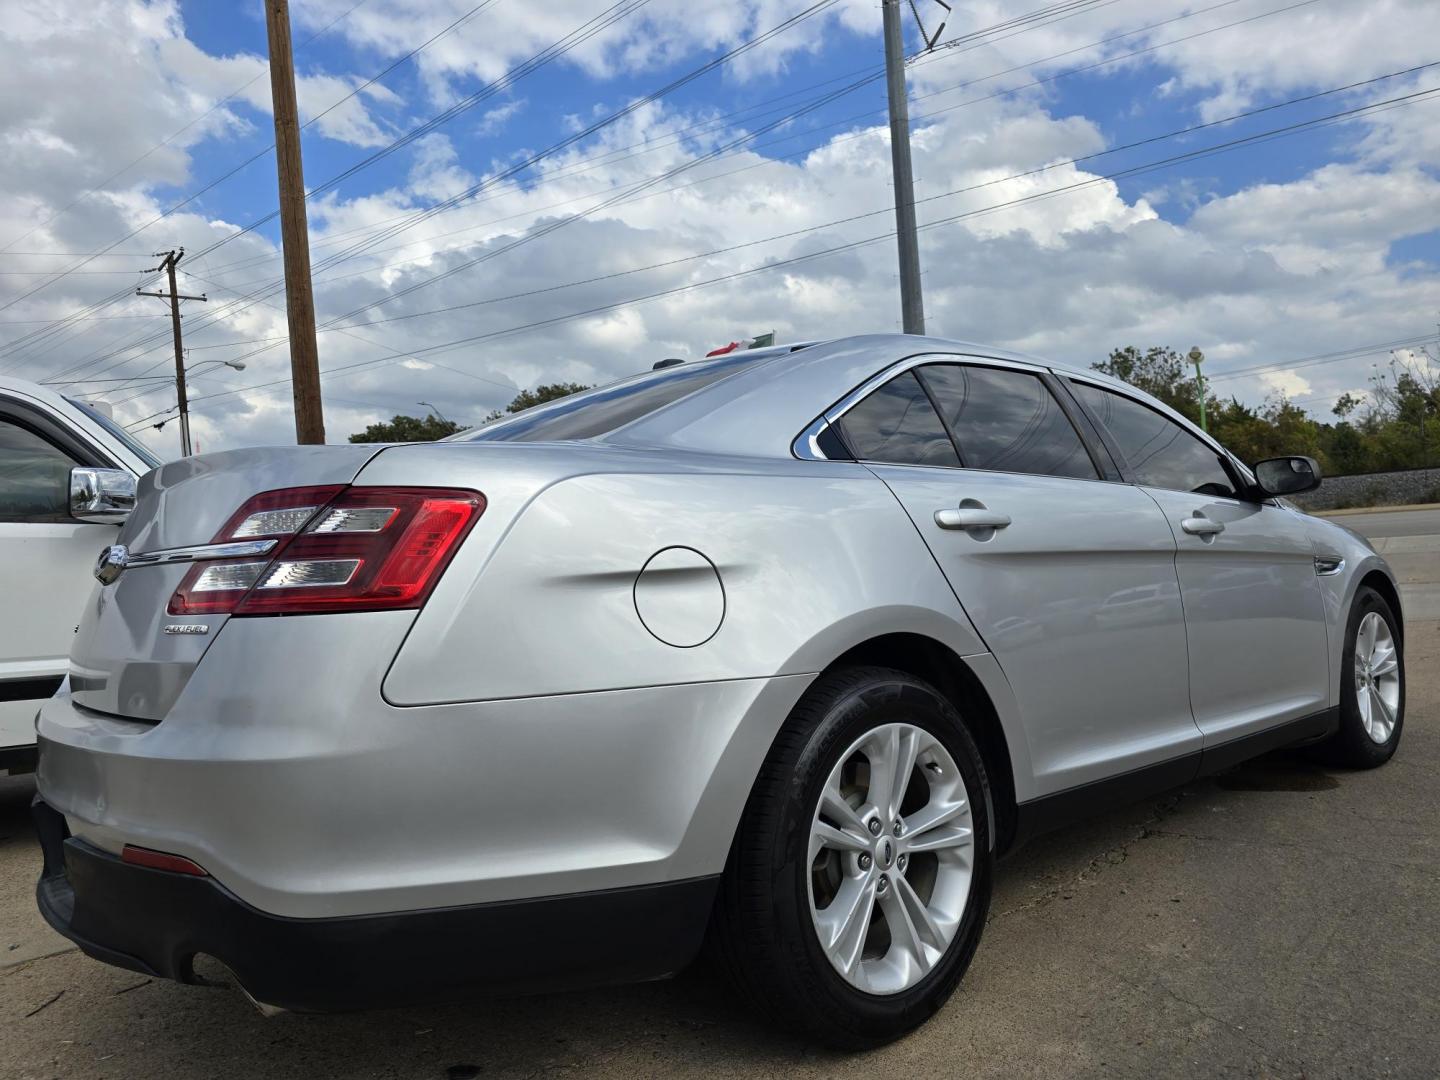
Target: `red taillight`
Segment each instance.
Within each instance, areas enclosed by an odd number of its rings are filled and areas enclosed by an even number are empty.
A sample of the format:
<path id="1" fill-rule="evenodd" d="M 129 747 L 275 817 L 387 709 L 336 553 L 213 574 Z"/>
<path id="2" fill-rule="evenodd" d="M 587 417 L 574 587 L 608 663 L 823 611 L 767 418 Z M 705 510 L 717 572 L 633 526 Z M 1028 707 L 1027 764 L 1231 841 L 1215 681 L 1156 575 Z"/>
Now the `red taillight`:
<path id="1" fill-rule="evenodd" d="M 188 858 L 137 846 L 127 844 L 122 847 L 122 862 L 148 868 L 195 876 L 208 876 L 208 872 Z"/>
<path id="2" fill-rule="evenodd" d="M 223 613 L 258 615 L 380 610 L 421 607 L 465 535 L 485 508 L 484 496 L 474 491 L 427 488 L 311 488 L 268 492 L 251 499 L 235 513 L 214 541 L 276 538 L 276 549 L 260 557 L 201 562 L 190 570 L 169 603 L 172 615 Z"/>

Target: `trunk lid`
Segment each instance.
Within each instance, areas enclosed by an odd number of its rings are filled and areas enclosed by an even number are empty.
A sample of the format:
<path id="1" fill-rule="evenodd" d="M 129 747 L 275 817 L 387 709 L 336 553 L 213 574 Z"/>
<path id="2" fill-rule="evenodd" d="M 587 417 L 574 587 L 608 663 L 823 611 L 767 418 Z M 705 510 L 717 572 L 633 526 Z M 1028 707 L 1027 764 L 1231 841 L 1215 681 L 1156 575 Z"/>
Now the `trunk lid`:
<path id="1" fill-rule="evenodd" d="M 199 661 L 226 621 L 227 615 L 169 616 L 165 608 L 190 565 L 182 563 L 128 568 L 112 586 L 95 586 L 86 604 L 71 653 L 70 690 L 77 705 L 132 719 L 159 722 L 179 695 Z M 115 542 L 138 554 L 211 542 L 226 521 L 249 497 L 277 488 L 350 483 L 381 445 L 350 445 L 253 448 L 199 456 L 169 463 L 141 478 L 135 507 Z M 181 633 L 165 630 L 178 624 L 204 628 Z"/>

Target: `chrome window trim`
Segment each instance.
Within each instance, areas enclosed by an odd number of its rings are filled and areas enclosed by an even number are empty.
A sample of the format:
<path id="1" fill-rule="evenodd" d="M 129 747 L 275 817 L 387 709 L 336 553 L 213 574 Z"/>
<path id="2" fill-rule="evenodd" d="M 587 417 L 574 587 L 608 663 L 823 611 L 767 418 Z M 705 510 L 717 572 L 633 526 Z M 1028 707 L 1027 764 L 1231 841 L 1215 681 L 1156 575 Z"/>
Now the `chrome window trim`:
<path id="1" fill-rule="evenodd" d="M 802 460 L 825 461 L 830 460 L 821 449 L 818 440 L 820 435 L 829 428 L 830 422 L 823 414 L 805 428 L 792 444 L 793 455 Z"/>
<path id="2" fill-rule="evenodd" d="M 802 460 L 829 460 L 820 449 L 816 439 L 830 424 L 837 424 L 847 412 L 867 396 L 892 379 L 916 367 L 932 363 L 950 363 L 973 364 L 1024 371 L 1038 376 L 1049 370 L 1045 365 L 969 353 L 940 353 L 928 352 L 904 358 L 888 366 L 859 385 L 828 408 L 799 434 L 792 443 L 791 454 Z"/>

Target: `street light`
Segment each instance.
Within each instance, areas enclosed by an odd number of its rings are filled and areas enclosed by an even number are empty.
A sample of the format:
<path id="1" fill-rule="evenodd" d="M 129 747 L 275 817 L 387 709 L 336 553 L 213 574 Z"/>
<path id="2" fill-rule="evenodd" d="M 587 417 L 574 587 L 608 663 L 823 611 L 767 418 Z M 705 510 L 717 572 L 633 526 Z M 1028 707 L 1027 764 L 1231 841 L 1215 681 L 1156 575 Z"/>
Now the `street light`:
<path id="1" fill-rule="evenodd" d="M 146 375 L 100 379 L 84 379 L 75 381 L 87 385 L 93 383 L 135 383 L 140 381 L 161 380 L 173 380 L 174 376 L 170 374 L 163 375 Z M 207 364 L 222 364 L 235 370 L 242 371 L 246 369 L 246 364 L 239 360 L 208 360 L 185 369 L 187 376 Z M 47 380 L 44 385 L 64 385 L 68 380 Z"/>
<path id="2" fill-rule="evenodd" d="M 1206 400 L 1204 380 L 1201 374 L 1201 365 L 1204 359 L 1204 355 L 1198 346 L 1192 346 L 1187 358 L 1194 365 L 1196 374 L 1196 385 L 1199 407 L 1200 423 L 1203 430 L 1208 432 L 1206 412 Z"/>
<path id="3" fill-rule="evenodd" d="M 437 407 L 431 403 L 421 401 L 417 401 L 417 404 L 424 406 L 432 410 L 441 421 L 445 423 L 448 423 Z"/>

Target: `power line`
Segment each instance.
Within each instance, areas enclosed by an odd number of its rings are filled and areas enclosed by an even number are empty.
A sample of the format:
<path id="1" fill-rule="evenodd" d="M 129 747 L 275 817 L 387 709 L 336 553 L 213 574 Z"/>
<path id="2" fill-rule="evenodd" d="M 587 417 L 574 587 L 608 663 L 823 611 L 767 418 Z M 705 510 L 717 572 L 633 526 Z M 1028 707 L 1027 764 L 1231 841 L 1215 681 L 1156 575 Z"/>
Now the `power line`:
<path id="1" fill-rule="evenodd" d="M 1206 29 L 1193 35 L 1188 35 L 1184 38 L 1176 39 L 1181 41 L 1217 31 L 1241 23 L 1253 21 L 1255 19 L 1266 17 L 1272 14 L 1276 14 L 1285 11 L 1292 10 L 1297 7 L 1302 7 L 1316 0 L 1303 0 L 1303 2 L 1253 16 L 1246 19 L 1238 20 L 1238 23 L 1232 23 Z M 1199 12 L 1194 12 L 1183 15 L 1173 17 L 1170 19 L 1154 24 L 1149 27 L 1144 27 L 1137 30 L 1113 36 L 1103 40 L 1106 42 L 1115 40 L 1141 32 L 1148 29 L 1153 29 L 1155 26 L 1164 25 L 1165 23 L 1177 21 L 1182 18 L 1186 18 L 1192 15 L 1201 13 L 1223 7 L 1227 6 L 1234 0 L 1227 0 L 1227 2 L 1214 5 Z M 1071 69 L 1066 72 L 1062 72 L 1043 80 L 1036 80 L 1029 85 L 1037 85 L 1042 82 L 1051 81 L 1056 78 L 1064 77 L 1068 75 L 1076 73 L 1080 71 L 1092 69 L 1103 64 L 1116 62 L 1124 59 L 1129 55 L 1135 55 L 1133 53 L 1120 56 L 1108 58 L 1107 60 L 1101 61 L 1095 64 L 1085 65 L 1084 67 Z M 238 302 L 233 305 L 229 305 L 227 310 L 217 311 L 213 321 L 216 322 L 242 308 Z M 1163 47 L 1175 43 L 1174 40 L 1169 42 L 1165 42 L 1153 44 L 1142 49 L 1133 51 L 1136 53 L 1152 51 L 1157 48 Z M 622 199 L 628 200 L 636 197 L 634 191 L 627 193 L 622 193 Z M 359 313 L 348 313 L 337 320 L 332 320 L 332 322 L 337 322 Z M 719 177 L 710 177 L 695 182 L 698 183 L 707 182 L 711 179 L 716 179 Z M 1066 52 L 1074 52 L 1092 46 L 1083 46 L 1076 49 L 1069 50 Z M 961 104 L 951 108 L 957 108 L 973 102 L 962 102 Z M 1023 87 L 1010 91 L 1004 91 L 1004 93 L 1016 92 L 1020 89 L 1025 89 Z M 592 207 L 590 213 L 599 208 Z M 677 187 L 666 190 L 677 190 L 680 188 Z M 1018 70 L 1018 68 L 1007 69 L 1010 70 Z M 761 165 L 770 163 L 764 161 Z M 974 100 L 986 100 L 983 98 Z M 465 267 L 458 267 L 457 269 L 462 269 Z M 960 86 L 970 85 L 967 83 Z M 387 320 L 375 320 L 378 321 L 389 321 Z M 359 325 L 370 325 L 368 324 L 356 324 Z M 1066 54 L 1055 54 L 1058 56 Z M 976 82 L 982 80 L 972 80 Z M 771 145 L 767 143 L 761 145 Z M 643 198 L 649 196 L 639 196 Z M 1004 74 L 1004 72 L 995 74 Z M 929 97 L 934 95 L 925 95 Z M 109 355 L 114 355 L 114 353 L 110 353 Z M 730 174 L 721 174 L 724 175 L 732 175 Z M 664 178 L 663 174 L 660 179 Z M 682 185 L 685 186 L 693 186 L 691 185 Z M 1103 42 L 1095 44 L 1103 44 Z M 1054 57 L 1045 59 L 1053 59 Z M 994 76 L 986 76 L 988 78 Z M 944 91 L 936 91 L 939 93 Z M 862 135 L 866 133 L 858 133 Z M 759 167 L 758 165 L 751 167 Z"/>
<path id="2" fill-rule="evenodd" d="M 208 183 L 171 206 L 159 215 L 133 230 L 120 239 L 107 246 L 103 251 L 106 252 L 132 238 L 195 200 L 201 195 L 211 190 L 269 153 L 275 148 L 272 143 L 217 178 Z M 5 310 L 60 280 L 92 261 L 95 256 L 91 256 L 49 280 L 19 295 L 0 305 L 0 311 Z M 363 89 L 373 84 L 376 79 L 371 79 L 345 96 L 301 127 L 306 127 L 345 102 L 351 99 Z M 401 62 L 410 58 L 469 17 L 468 15 L 462 18 L 403 58 Z M 495 0 L 483 0 L 470 14 L 486 6 Z M 393 65 L 383 73 L 391 71 L 397 65 Z M 213 245 L 208 251 L 218 245 Z"/>
<path id="3" fill-rule="evenodd" d="M 1432 332 L 1428 334 L 1358 347 L 1354 349 L 1319 354 L 1286 362 L 1274 362 L 1251 367 L 1235 369 L 1206 377 L 1207 383 L 1241 377 L 1251 376 L 1323 365 L 1370 355 L 1382 355 L 1395 349 L 1410 348 L 1433 341 L 1436 335 Z"/>
<path id="4" fill-rule="evenodd" d="M 583 159 L 575 165 L 543 176 L 532 185 L 532 190 L 561 178 L 594 169 L 603 165 L 625 160 L 671 146 L 677 145 L 684 141 L 684 136 L 707 132 L 723 125 L 725 121 L 759 110 L 763 106 L 802 95 L 812 90 L 833 85 L 854 76 L 870 74 L 878 75 L 883 69 L 883 65 L 870 65 L 818 83 L 769 98 L 740 109 L 683 128 L 660 140 L 642 140 L 635 143 Z M 981 79 L 971 80 L 953 87 L 914 96 L 914 100 L 922 100 L 1029 67 L 1086 49 L 1104 45 L 1116 40 L 1237 3 L 1242 0 L 1223 0 L 1223 2 L 1167 19 L 1048 57 L 992 74 Z M 332 235 L 315 247 L 334 246 L 340 239 L 361 234 L 371 235 L 392 222 L 409 220 L 415 212 L 410 212 L 354 229 Z M 1008 22 L 976 31 L 946 44 L 952 50 L 945 53 L 946 60 L 956 54 L 951 47 L 1009 27 L 1012 23 Z M 1006 34 L 988 37 L 976 44 L 971 44 L 969 49 L 960 49 L 961 53 L 988 45 L 1039 27 L 1027 26 Z M 274 254 L 251 257 L 211 269 L 218 271 L 244 265 L 252 265 L 275 260 Z M 871 111 L 863 113 L 821 126 L 815 130 L 822 130 L 871 115 Z M 1047 25 L 1073 17 L 1085 11 L 1069 11 L 1042 24 Z M 1092 5 L 1106 6 L 1119 0 L 1086 0 L 1088 11 Z M 477 199 L 463 204 L 470 207 L 486 200 Z M 1302 0 L 1302 3 L 1290 6 L 1303 6 L 1320 0 Z M 912 61 L 926 54 L 917 53 L 906 59 Z M 803 137 L 807 133 L 802 132 L 787 138 Z M 1114 63 L 1119 58 L 1111 58 L 1102 63 Z M 779 110 L 765 110 L 756 115 L 761 115 Z M 646 148 L 638 153 L 627 153 L 642 147 Z M 828 96 L 827 94 L 810 100 L 815 101 Z M 1069 4 L 1055 7 L 1073 7 L 1077 5 Z M 855 85 L 868 85 L 870 80 Z M 793 113 L 787 119 L 795 118 Z M 396 250 L 391 248 L 379 250 Z M 783 139 L 774 142 L 787 141 Z"/>
<path id="5" fill-rule="evenodd" d="M 408 131 L 366 157 L 310 189 L 306 194 L 307 199 L 337 186 L 348 178 L 380 161 L 510 86 L 573 49 L 650 2 L 650 0 L 621 0 L 491 83 Z M 199 252 L 196 258 L 203 258 L 229 243 L 275 219 L 279 212 L 277 208 Z M 820 6 L 828 6 L 837 0 L 821 0 Z"/>
<path id="6" fill-rule="evenodd" d="M 404 141 L 412 141 L 420 135 L 457 115 L 466 108 L 510 85 L 518 79 L 557 59 L 610 26 L 647 4 L 651 0 L 618 0 L 600 14 L 593 17 L 503 76 L 461 102 L 395 140 L 391 144 L 311 191 L 307 196 L 321 190 L 383 157 L 387 150 L 395 148 Z M 273 145 L 173 206 L 155 219 L 135 231 L 141 231 L 220 183 L 273 148 Z M 195 254 L 194 258 L 198 260 L 276 216 L 276 211 Z M 212 322 L 229 313 L 218 310 L 211 318 Z M 825 7 L 837 0 L 821 0 Z M 424 44 L 408 55 L 413 56 Z M 437 34 L 426 45 L 439 38 Z M 127 237 L 115 242 L 121 244 Z"/>
<path id="7" fill-rule="evenodd" d="M 1201 31 L 1120 54 L 1089 64 L 1064 70 L 1049 76 L 1032 80 L 1028 83 L 957 103 L 916 116 L 917 120 L 931 119 L 960 108 L 1006 96 L 1127 60 L 1159 49 L 1316 3 L 1321 0 L 1300 0 L 1294 3 Z M 1225 0 L 1221 3 L 1068 50 L 924 94 L 912 95 L 913 100 L 919 101 L 949 93 L 1008 74 L 1034 67 L 1074 53 L 1088 50 L 1165 25 L 1237 3 L 1242 0 Z M 562 178 L 683 142 L 683 134 L 705 128 L 712 122 L 707 120 L 704 124 L 682 129 L 671 137 L 648 144 L 641 142 L 622 149 L 649 146 L 646 150 L 616 158 L 610 153 L 584 160 L 576 166 L 548 174 L 529 187 L 531 191 Z M 371 249 L 370 254 L 399 250 L 524 217 L 528 217 L 601 195 L 610 190 L 609 186 L 585 194 L 445 233 L 440 233 L 388 248 Z M 734 170 L 707 176 L 695 181 L 637 197 L 635 202 L 723 179 L 754 169 L 782 163 L 809 154 L 815 148 L 807 147 L 798 151 L 768 159 Z M 788 134 L 776 139 L 756 144 L 723 156 L 738 156 L 742 153 L 751 153 L 875 115 L 885 112 L 884 106 L 820 125 L 807 131 Z M 332 281 L 412 264 L 432 256 L 433 250 L 423 256 L 353 271 L 349 274 L 329 275 L 327 280 Z M 362 233 L 371 234 L 377 226 L 410 216 L 401 215 L 370 225 L 336 234 L 312 247 L 319 248 L 334 246 L 342 238 Z M 276 255 L 268 254 L 210 268 L 214 272 L 275 261 Z M 872 135 L 867 129 L 830 139 L 821 145 L 828 147 Z M 275 281 L 270 276 L 233 286 L 240 289 Z M 502 192 L 485 199 L 473 200 L 466 204 L 467 208 L 498 198 Z M 786 116 L 787 123 L 794 117 Z M 959 55 L 953 52 L 946 56 Z"/>
<path id="8" fill-rule="evenodd" d="M 1018 32 L 1022 32 L 1026 28 L 1022 26 L 1020 30 L 1011 29 L 1024 22 L 1036 23 L 1038 21 L 1040 25 L 1047 25 L 1065 18 L 1069 18 L 1078 13 L 1115 2 L 1115 0 L 1072 0 L 1068 3 L 1055 4 L 993 26 L 974 31 L 948 44 L 952 47 L 963 42 L 982 39 L 986 42 L 1001 40 Z M 319 268 L 321 272 L 340 261 L 344 261 L 360 253 L 365 249 L 374 247 L 375 240 L 360 246 L 360 250 L 354 250 L 343 252 L 327 261 L 327 263 Z M 238 302 L 214 312 L 209 321 L 204 325 L 211 325 L 243 309 Z M 391 235 L 410 227 L 422 219 L 432 215 L 436 212 L 444 210 L 448 208 L 444 205 L 422 212 L 420 216 L 413 221 L 409 220 L 412 216 L 407 214 L 407 224 L 389 230 Z M 198 260 L 208 253 L 213 251 L 222 244 L 234 238 L 235 233 L 231 236 L 197 254 L 194 258 Z M 102 357 L 83 362 L 78 367 L 70 370 L 78 370 L 91 365 L 96 362 L 103 362 L 106 357 Z M 754 46 L 758 41 L 769 35 L 761 35 L 761 38 L 744 44 L 739 48 L 738 52 Z M 1214 5 L 1210 8 L 1201 9 L 1202 12 L 1226 6 L 1236 0 L 1226 0 L 1226 2 Z M 1176 20 L 1173 18 L 1153 25 L 1157 26 Z M 487 182 L 493 183 L 503 178 L 499 177 L 493 177 Z M 723 57 L 716 61 L 712 61 L 712 65 L 722 62 L 727 58 Z M 807 17 L 807 13 L 803 12 L 796 19 Z M 1000 31 L 1010 30 L 1010 33 L 1000 35 Z M 771 35 L 783 27 L 770 31 Z M 592 212 L 603 207 L 592 208 Z M 522 166 L 528 165 L 533 163 L 522 163 Z M 1305 2 L 1314 2 L 1314 0 L 1305 0 Z M 826 5 L 815 5 L 819 8 Z M 136 347 L 143 343 L 137 342 Z M 1131 33 L 1137 33 L 1142 31 L 1134 31 Z M 343 317 L 349 317 L 348 313 Z M 1116 35 L 1122 37 L 1127 35 Z M 603 15 L 596 18 L 603 18 Z"/>
<path id="9" fill-rule="evenodd" d="M 1035 193 L 923 224 L 921 230 L 940 227 L 1012 207 L 1055 197 L 1106 182 L 1155 171 L 1162 168 L 1329 125 L 1387 107 L 1434 99 L 1440 87 L 1426 90 L 1243 137 L 1098 176 L 1044 192 Z M 329 369 L 321 375 L 335 375 L 399 359 L 449 351 L 465 346 L 608 311 L 791 266 L 891 239 L 894 232 L 888 232 L 787 259 L 771 261 L 751 268 L 570 313 L 387 356 L 373 358 Z M 287 383 L 282 379 L 207 396 L 206 400 Z"/>
<path id="10" fill-rule="evenodd" d="M 557 153 L 613 124 L 646 105 L 662 98 L 749 51 L 814 15 L 834 5 L 839 0 L 818 0 L 806 9 L 672 81 L 664 86 L 641 97 L 552 146 L 503 171 L 498 177 L 493 177 L 438 205 L 419 212 L 415 216 L 416 223 L 433 215 L 446 205 L 454 203 L 473 194 L 486 184 L 514 175 L 538 161 Z M 321 269 L 353 256 L 376 242 L 372 240 L 356 246 L 352 250 L 332 256 L 321 264 Z M 628 14 L 650 0 L 624 0 L 608 11 L 621 13 L 615 18 Z M 219 310 L 211 317 L 210 323 L 235 312 L 237 305 L 231 305 L 231 311 Z M 565 52 L 579 43 L 568 39 L 576 36 L 572 33 L 563 39 Z M 205 249 L 200 255 L 212 252 L 237 234 L 233 235 Z M 407 224 L 390 230 L 391 235 L 411 226 Z M 277 290 L 260 290 L 267 295 Z M 560 222 L 547 231 L 560 227 Z M 86 361 L 81 368 L 95 361 Z M 340 318 L 352 317 L 350 312 Z M 72 374 L 75 369 L 60 374 Z M 587 31 L 587 35 L 597 31 Z"/>
<path id="11" fill-rule="evenodd" d="M 608 199 L 604 202 L 545 228 L 538 233 L 531 233 L 499 250 L 487 252 L 476 258 L 451 268 L 440 275 L 433 276 L 406 289 L 391 293 L 372 303 L 344 314 L 326 323 L 326 327 L 336 322 L 351 318 L 373 307 L 390 302 L 395 299 L 439 281 L 479 263 L 501 255 L 521 245 L 542 237 L 557 228 L 583 217 L 613 205 L 633 201 L 638 197 L 646 197 L 638 194 L 655 183 L 674 176 L 678 173 L 695 167 L 707 161 L 726 156 L 730 149 L 747 141 L 757 135 L 789 123 L 804 110 L 798 110 L 756 132 L 751 132 L 741 139 L 731 143 L 729 148 L 722 147 L 657 177 L 652 177 Z M 836 96 L 874 79 L 858 80 L 850 86 L 831 93 Z M 343 254 L 339 257 L 326 262 L 324 269 L 332 266 L 341 259 L 351 258 L 354 254 Z M 1302 2 L 1280 10 L 1288 10 L 1294 7 L 1305 6 L 1315 0 L 1302 0 Z M 805 106 L 806 110 L 813 111 L 817 106 L 813 104 Z M 227 313 L 219 312 L 217 318 Z M 760 146 L 773 145 L 773 143 L 767 143 Z M 718 179 L 718 176 L 706 179 Z M 874 77 L 878 79 L 878 71 Z M 708 182 L 704 180 L 696 182 Z M 976 100 L 987 100 L 984 98 Z M 785 140 L 774 140 L 777 142 Z M 960 104 L 970 104 L 970 102 Z"/>
<path id="12" fill-rule="evenodd" d="M 1233 122 L 1246 116 L 1271 111 L 1284 105 L 1306 101 L 1347 90 L 1375 81 L 1410 73 L 1410 69 L 1358 83 L 1344 86 L 1294 99 L 1290 102 L 1284 102 L 1258 108 L 1244 113 L 1189 127 L 1172 132 L 1138 141 L 1066 161 L 1056 162 L 1007 177 L 928 197 L 920 202 L 932 202 L 939 199 L 991 186 L 1008 181 L 1038 174 L 1056 168 L 1067 166 L 1158 141 L 1194 132 L 1205 128 Z M 621 276 L 646 269 L 655 269 L 665 265 L 672 265 L 692 259 L 726 253 L 758 244 L 805 234 L 824 228 L 886 213 L 888 209 L 880 209 L 829 222 L 779 235 L 724 248 L 697 256 L 685 257 L 663 263 L 610 275 L 605 275 L 600 278 L 572 284 L 587 284 L 595 280 Z M 361 326 L 373 325 L 382 322 L 439 313 L 464 308 L 477 306 L 496 301 L 478 301 L 466 304 L 452 305 L 445 308 L 403 316 L 390 320 L 375 320 L 369 323 L 353 324 Z M 1335 117 L 1331 116 L 1304 122 L 1299 125 L 1292 125 L 1292 128 L 1335 121 Z M 1343 117 L 1377 107 L 1375 104 L 1356 110 L 1351 110 L 1339 115 Z M 1271 133 L 1263 133 L 1257 136 L 1252 136 L 1240 142 L 1268 138 Z M 539 290 L 532 290 L 530 294 L 553 291 L 564 286 L 557 286 Z M 247 357 L 268 350 L 260 349 L 242 355 Z M 499 299 L 515 299 L 524 294 L 512 294 L 511 296 Z M 233 342 L 229 344 L 237 344 L 241 342 Z"/>
<path id="13" fill-rule="evenodd" d="M 779 234 L 634 268 L 555 285 L 358 323 L 343 324 L 327 323 L 321 332 L 379 325 L 490 305 L 620 278 L 653 270 L 672 267 L 696 260 L 730 254 L 743 249 L 809 234 L 824 229 L 890 213 L 889 206 Z M 1072 158 L 1053 162 L 1027 170 L 919 199 L 916 204 L 921 205 L 1092 161 L 1107 156 L 1260 115 L 1288 106 L 1312 101 L 1440 65 L 1439 61 L 1429 64 L 1298 97 Z M 286 340 L 280 337 L 247 339 L 198 347 L 211 348 Z M 1333 117 L 1303 123 L 1318 123 Z"/>
<path id="14" fill-rule="evenodd" d="M 438 282 L 481 262 L 488 261 L 551 233 L 569 224 L 630 198 L 655 184 L 724 154 L 737 146 L 821 106 L 879 78 L 880 71 L 830 93 L 825 98 L 710 152 L 655 177 L 651 177 L 591 207 L 530 233 L 497 250 L 493 250 L 407 288 L 390 293 L 379 299 L 327 322 L 329 326 Z M 798 22 L 831 5 L 828 0 L 823 0 L 799 14 L 641 99 L 540 153 L 474 185 L 455 196 L 414 215 L 403 224 L 388 230 L 388 235 L 393 235 L 471 198 L 486 186 L 491 186 L 532 166 L 536 161 L 553 155 L 645 105 L 666 95 L 716 67 L 760 44 Z M 329 258 L 322 269 L 354 257 L 384 239 L 382 235 Z M 1023 18 L 1058 10 L 1097 6 L 1114 0 L 1073 0 L 1069 3 L 1053 5 Z M 973 32 L 969 37 L 981 37 L 994 28 Z M 1014 20 L 997 25 L 1002 29 L 1013 24 Z"/>

